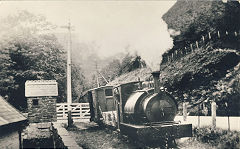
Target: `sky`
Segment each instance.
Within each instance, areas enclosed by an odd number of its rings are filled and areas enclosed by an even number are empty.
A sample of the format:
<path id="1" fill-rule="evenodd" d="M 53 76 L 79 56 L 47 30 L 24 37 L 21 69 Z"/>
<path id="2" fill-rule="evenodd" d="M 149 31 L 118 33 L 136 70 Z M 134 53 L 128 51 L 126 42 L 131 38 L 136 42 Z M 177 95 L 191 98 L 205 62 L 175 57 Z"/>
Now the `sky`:
<path id="1" fill-rule="evenodd" d="M 130 52 L 135 53 L 135 51 L 154 68 L 159 67 L 161 56 L 166 50 L 172 47 L 172 40 L 168 32 L 166 23 L 161 18 L 164 13 L 176 2 L 172 0 L 166 1 L 33 1 L 4 1 L 0 2 L 0 17 L 4 17 L 22 10 L 26 10 L 32 13 L 44 15 L 50 22 L 59 26 L 68 25 L 69 19 L 74 28 L 73 34 L 77 37 L 77 42 L 84 43 L 84 42 L 89 43 L 93 42 L 97 45 L 98 54 L 103 57 L 110 56 L 120 52 L 125 52 L 126 48 Z M 56 32 L 66 32 L 66 30 L 59 28 Z"/>

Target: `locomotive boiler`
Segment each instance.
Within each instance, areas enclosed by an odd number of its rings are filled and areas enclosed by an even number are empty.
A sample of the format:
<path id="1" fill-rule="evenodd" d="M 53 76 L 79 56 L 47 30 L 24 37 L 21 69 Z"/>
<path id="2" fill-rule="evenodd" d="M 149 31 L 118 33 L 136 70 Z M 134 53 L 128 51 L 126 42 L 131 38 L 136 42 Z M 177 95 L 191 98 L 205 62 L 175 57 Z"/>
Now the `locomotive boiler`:
<path id="1" fill-rule="evenodd" d="M 134 139 L 147 144 L 150 143 L 161 141 L 168 143 L 173 141 L 175 138 L 190 137 L 192 136 L 192 124 L 183 124 L 174 121 L 178 108 L 176 100 L 167 92 L 163 90 L 160 90 L 159 79 L 159 72 L 154 72 L 152 73 L 154 80 L 154 88 L 150 88 L 143 85 L 142 82 L 137 81 L 118 85 L 119 86 L 106 86 L 93 89 L 89 91 L 87 96 L 90 104 L 91 116 L 91 120 L 92 120 L 100 124 L 105 124 L 117 128 L 120 132 L 129 136 Z"/>
<path id="2" fill-rule="evenodd" d="M 160 91 L 156 93 L 153 92 L 153 90 L 138 90 L 134 92 L 133 92 L 127 100 L 125 105 L 124 108 L 124 112 L 126 117 L 126 121 L 130 122 L 135 124 L 152 123 L 168 121 L 173 121 L 175 116 L 177 112 L 177 104 L 173 97 L 167 93 L 163 91 Z"/>

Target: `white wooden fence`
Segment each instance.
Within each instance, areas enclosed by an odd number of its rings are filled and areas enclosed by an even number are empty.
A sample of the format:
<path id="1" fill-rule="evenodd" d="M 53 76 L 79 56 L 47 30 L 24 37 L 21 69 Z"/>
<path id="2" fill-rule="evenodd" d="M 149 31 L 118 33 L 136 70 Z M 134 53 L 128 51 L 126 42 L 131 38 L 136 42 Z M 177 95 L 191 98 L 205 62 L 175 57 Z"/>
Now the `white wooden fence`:
<path id="1" fill-rule="evenodd" d="M 221 128 L 227 130 L 229 129 L 233 131 L 240 131 L 240 117 L 235 117 L 231 116 L 228 120 L 228 117 L 218 116 L 216 118 L 216 126 L 217 128 Z M 181 121 L 181 123 L 189 123 L 193 125 L 195 127 L 201 127 L 208 126 L 212 126 L 212 117 L 210 116 L 187 116 L 185 122 L 183 116 L 176 116 L 174 120 L 177 121 Z"/>
<path id="2" fill-rule="evenodd" d="M 81 121 L 89 121 L 90 117 L 90 110 L 89 103 L 73 103 L 69 106 L 71 107 L 72 117 L 74 122 Z M 57 103 L 56 105 L 57 117 L 57 121 L 63 121 L 61 120 L 65 121 L 67 120 L 68 112 L 68 104 L 66 103 Z"/>
<path id="3" fill-rule="evenodd" d="M 180 121 L 183 123 L 191 123 L 193 126 L 198 127 L 210 126 L 213 128 L 221 128 L 226 130 L 239 131 L 240 131 L 240 117 L 234 116 L 226 117 L 228 116 L 217 116 L 216 113 L 216 102 L 212 101 L 211 106 L 211 116 L 187 116 L 187 103 L 183 103 L 183 116 L 176 116 L 174 120 L 176 121 Z"/>

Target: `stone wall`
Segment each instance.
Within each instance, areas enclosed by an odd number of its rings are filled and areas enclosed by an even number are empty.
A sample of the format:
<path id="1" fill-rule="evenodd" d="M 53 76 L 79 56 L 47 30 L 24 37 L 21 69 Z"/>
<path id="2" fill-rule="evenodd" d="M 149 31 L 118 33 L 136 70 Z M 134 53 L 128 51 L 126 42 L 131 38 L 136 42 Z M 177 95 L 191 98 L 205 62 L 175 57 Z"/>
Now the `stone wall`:
<path id="1" fill-rule="evenodd" d="M 56 98 L 54 97 L 30 97 L 27 99 L 28 109 L 28 119 L 30 123 L 46 122 L 50 122 L 57 121 L 56 110 Z"/>

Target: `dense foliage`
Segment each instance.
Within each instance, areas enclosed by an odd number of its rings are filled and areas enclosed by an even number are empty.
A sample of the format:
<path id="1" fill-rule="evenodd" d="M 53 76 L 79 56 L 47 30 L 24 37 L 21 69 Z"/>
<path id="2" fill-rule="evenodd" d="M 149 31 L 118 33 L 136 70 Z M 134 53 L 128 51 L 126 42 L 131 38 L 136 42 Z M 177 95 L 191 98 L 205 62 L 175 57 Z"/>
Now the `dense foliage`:
<path id="1" fill-rule="evenodd" d="M 174 37 L 174 46 L 172 50 L 184 48 L 185 46 L 189 46 L 189 44 L 197 40 L 201 39 L 201 36 L 206 35 L 210 32 L 218 32 L 216 31 L 224 32 L 226 31 L 231 32 L 240 30 L 240 18 L 239 20 L 240 12 L 240 4 L 236 1 L 228 1 L 226 4 L 221 1 L 177 1 L 175 5 L 163 16 L 164 22 L 165 20 L 170 29 L 178 30 L 182 33 Z"/>
<path id="2" fill-rule="evenodd" d="M 209 50 L 201 49 L 190 54 L 181 59 L 175 61 L 161 66 L 161 74 L 160 79 L 162 83 L 176 98 L 180 103 L 185 100 L 189 102 L 192 107 L 189 112 L 194 115 L 198 115 L 198 108 L 192 108 L 196 105 L 203 102 L 207 102 L 208 114 L 210 114 L 211 100 L 215 100 L 218 104 L 217 113 L 219 115 L 239 115 L 240 113 L 238 106 L 240 105 L 239 98 L 239 92 L 240 86 L 238 82 L 239 80 L 238 76 L 239 72 L 239 67 L 240 57 L 238 52 L 236 53 L 228 49 L 221 50 L 219 49 L 215 49 Z M 230 111 L 226 111 L 226 108 L 231 109 Z"/>
<path id="3" fill-rule="evenodd" d="M 102 69 L 100 72 L 101 75 L 109 82 L 113 81 L 115 78 L 121 75 L 126 73 L 131 72 L 139 68 L 145 68 L 146 66 L 146 64 L 144 60 L 140 58 L 142 57 L 138 55 L 132 55 L 128 53 L 127 53 L 123 59 L 121 61 L 117 59 L 112 60 L 108 65 L 103 68 Z M 99 83 L 102 85 L 104 85 L 108 83 L 102 79 L 103 80 Z"/>
<path id="4" fill-rule="evenodd" d="M 230 131 L 219 129 L 213 129 L 210 127 L 204 127 L 202 128 L 194 128 L 193 131 L 193 136 L 196 137 L 197 140 L 202 142 L 205 143 L 212 144 L 210 145 L 215 146 L 218 148 L 228 148 L 235 149 L 240 148 L 240 137 L 239 139 L 240 133 L 236 131 Z"/>
<path id="5" fill-rule="evenodd" d="M 221 1 L 177 1 L 176 3 L 163 17 L 170 29 L 180 30 L 180 34 L 172 36 L 174 40 L 174 47 L 165 53 L 164 56 L 170 55 L 179 49 L 178 53 L 183 52 L 182 56 L 167 62 L 161 64 L 161 78 L 162 84 L 168 88 L 180 103 L 185 100 L 190 103 L 189 114 L 194 115 L 211 113 L 211 101 L 213 100 L 217 102 L 217 115 L 227 116 L 225 115 L 239 116 L 240 112 L 239 108 L 240 104 L 239 97 L 240 99 L 239 71 L 240 73 L 239 65 L 240 59 L 239 48 L 240 38 L 239 34 L 240 28 L 240 22 L 239 18 L 240 14 L 240 4 L 235 1 L 228 1 L 226 4 Z M 197 108 L 204 102 L 207 111 L 203 112 L 201 108 Z M 194 43 L 192 52 L 185 52 L 190 50 L 190 43 Z M 203 35 L 206 40 L 200 43 L 200 40 Z M 199 44 L 199 49 L 194 45 L 196 40 Z M 211 32 L 211 39 L 209 39 L 208 33 Z M 219 39 L 217 30 L 221 35 Z M 229 34 L 225 34 L 227 30 Z M 236 31 L 237 34 L 232 34 Z"/>
<path id="6" fill-rule="evenodd" d="M 25 11 L 23 11 L 16 15 L 10 16 L 2 20 L 2 24 L 0 27 L 6 30 L 1 30 L 0 57 L 1 55 L 0 64 L 0 70 L 1 68 L 0 77 L 1 77 L 0 84 L 0 92 L 1 96 L 5 96 L 9 102 L 19 109 L 26 109 L 25 86 L 25 80 L 57 80 L 59 89 L 59 94 L 58 101 L 62 101 L 66 100 L 66 53 L 58 42 L 56 38 L 51 32 L 54 26 L 47 22 L 44 17 L 40 16 L 36 16 Z M 78 66 L 74 66 L 73 69 L 73 78 L 79 75 Z M 76 92 L 74 94 L 76 97 Z"/>

